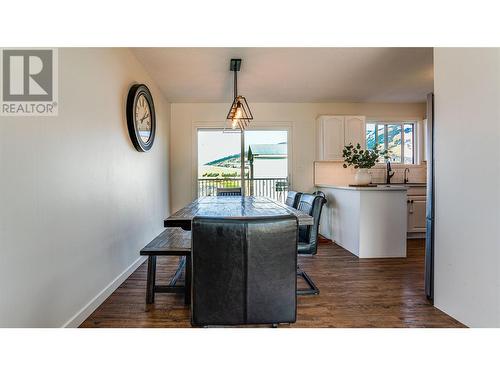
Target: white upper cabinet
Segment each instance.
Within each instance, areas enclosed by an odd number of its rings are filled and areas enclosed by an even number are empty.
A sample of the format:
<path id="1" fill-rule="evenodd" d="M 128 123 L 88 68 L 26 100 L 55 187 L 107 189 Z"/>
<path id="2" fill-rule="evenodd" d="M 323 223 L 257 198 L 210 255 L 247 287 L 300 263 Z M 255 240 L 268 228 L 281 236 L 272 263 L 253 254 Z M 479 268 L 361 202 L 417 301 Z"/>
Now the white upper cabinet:
<path id="1" fill-rule="evenodd" d="M 351 142 L 355 147 L 359 143 L 364 150 L 366 142 L 365 131 L 365 123 L 366 121 L 365 116 L 345 116 L 345 135 L 344 144 L 348 146 Z"/>
<path id="2" fill-rule="evenodd" d="M 344 116 L 322 116 L 319 118 L 318 135 L 318 160 L 338 160 L 342 159 L 342 152 L 344 145 Z"/>
<path id="3" fill-rule="evenodd" d="M 318 117 L 317 145 L 318 143 L 317 152 L 318 150 L 317 160 L 324 161 L 336 161 L 343 160 L 342 153 L 344 146 L 350 143 L 356 144 L 360 143 L 364 149 L 365 145 L 365 116 L 342 116 L 326 115 Z"/>

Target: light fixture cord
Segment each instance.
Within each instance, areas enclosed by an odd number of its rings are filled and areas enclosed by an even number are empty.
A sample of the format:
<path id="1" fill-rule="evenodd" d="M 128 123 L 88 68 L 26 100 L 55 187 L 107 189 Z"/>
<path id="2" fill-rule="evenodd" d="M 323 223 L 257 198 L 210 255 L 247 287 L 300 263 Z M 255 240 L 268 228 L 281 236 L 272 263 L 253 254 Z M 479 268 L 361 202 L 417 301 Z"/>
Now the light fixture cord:
<path id="1" fill-rule="evenodd" d="M 237 96 L 237 72 L 235 68 L 234 75 L 234 98 L 238 97 Z"/>

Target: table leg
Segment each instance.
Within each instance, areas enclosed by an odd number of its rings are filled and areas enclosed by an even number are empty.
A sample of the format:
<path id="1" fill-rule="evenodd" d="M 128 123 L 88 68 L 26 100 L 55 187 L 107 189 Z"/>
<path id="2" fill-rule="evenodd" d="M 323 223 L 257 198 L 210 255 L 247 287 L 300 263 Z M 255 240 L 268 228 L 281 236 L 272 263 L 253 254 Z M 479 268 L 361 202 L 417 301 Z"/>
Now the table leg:
<path id="1" fill-rule="evenodd" d="M 156 266 L 156 256 L 149 255 L 148 260 L 147 278 L 146 299 L 146 304 L 150 304 L 154 303 L 155 291 Z"/>

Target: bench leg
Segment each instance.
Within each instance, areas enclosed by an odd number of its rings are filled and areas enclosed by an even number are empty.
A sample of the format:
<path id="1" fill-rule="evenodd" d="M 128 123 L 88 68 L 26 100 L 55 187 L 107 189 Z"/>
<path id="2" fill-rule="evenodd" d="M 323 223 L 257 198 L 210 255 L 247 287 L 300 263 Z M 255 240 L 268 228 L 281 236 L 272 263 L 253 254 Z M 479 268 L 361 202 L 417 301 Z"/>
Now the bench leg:
<path id="1" fill-rule="evenodd" d="M 154 303 L 155 291 L 156 268 L 156 256 L 149 255 L 148 260 L 147 278 L 146 297 L 146 304 L 150 304 Z"/>
<path id="2" fill-rule="evenodd" d="M 187 254 L 186 258 L 185 273 L 185 305 L 189 305 L 191 302 L 191 256 Z"/>
<path id="3" fill-rule="evenodd" d="M 175 286 L 182 273 L 182 270 L 185 268 L 186 264 L 186 256 L 182 256 L 179 261 L 178 266 L 176 270 L 174 275 L 170 281 L 169 286 Z"/>

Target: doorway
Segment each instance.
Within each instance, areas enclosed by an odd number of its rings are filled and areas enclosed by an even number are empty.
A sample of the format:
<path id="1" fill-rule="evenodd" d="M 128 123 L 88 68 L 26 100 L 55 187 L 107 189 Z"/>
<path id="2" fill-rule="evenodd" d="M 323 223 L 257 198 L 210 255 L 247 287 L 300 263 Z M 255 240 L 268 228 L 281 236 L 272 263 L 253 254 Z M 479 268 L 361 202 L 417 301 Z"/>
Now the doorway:
<path id="1" fill-rule="evenodd" d="M 217 195 L 217 189 L 221 188 L 240 187 L 244 195 L 262 196 L 285 202 L 290 180 L 289 165 L 289 130 L 262 129 L 250 130 L 243 132 L 228 131 L 220 128 L 198 129 L 197 130 L 197 193 L 198 197 Z"/>

